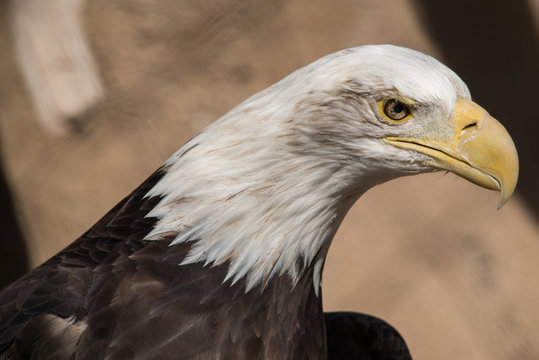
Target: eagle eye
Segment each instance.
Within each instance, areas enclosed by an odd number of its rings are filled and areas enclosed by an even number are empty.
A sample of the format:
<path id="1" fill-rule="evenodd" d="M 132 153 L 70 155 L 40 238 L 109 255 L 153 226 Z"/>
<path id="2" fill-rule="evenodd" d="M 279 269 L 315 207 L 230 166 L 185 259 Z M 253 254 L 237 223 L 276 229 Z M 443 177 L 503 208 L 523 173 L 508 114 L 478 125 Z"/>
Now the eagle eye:
<path id="1" fill-rule="evenodd" d="M 410 106 L 403 102 L 396 99 L 386 99 L 381 102 L 381 106 L 383 114 L 385 117 L 392 121 L 396 121 L 400 122 L 408 119 L 411 114 L 411 110 Z"/>

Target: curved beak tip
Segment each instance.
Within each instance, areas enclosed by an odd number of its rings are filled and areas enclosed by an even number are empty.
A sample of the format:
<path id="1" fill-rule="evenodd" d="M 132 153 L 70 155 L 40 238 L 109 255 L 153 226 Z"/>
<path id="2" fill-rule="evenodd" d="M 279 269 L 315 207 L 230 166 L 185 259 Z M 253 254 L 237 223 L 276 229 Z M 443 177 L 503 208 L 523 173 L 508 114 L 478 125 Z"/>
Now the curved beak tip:
<path id="1" fill-rule="evenodd" d="M 502 188 L 500 191 L 501 192 L 499 201 L 497 206 L 497 210 L 499 210 L 507 203 L 509 199 L 512 195 L 512 192 L 508 193 Z"/>
<path id="2" fill-rule="evenodd" d="M 514 153 L 516 159 L 513 163 L 514 168 L 516 166 L 513 170 L 506 173 L 506 178 L 499 182 L 499 191 L 501 192 L 500 197 L 497 208 L 499 210 L 506 204 L 513 194 L 515 190 L 518 178 L 518 158 L 516 158 L 516 149 Z"/>

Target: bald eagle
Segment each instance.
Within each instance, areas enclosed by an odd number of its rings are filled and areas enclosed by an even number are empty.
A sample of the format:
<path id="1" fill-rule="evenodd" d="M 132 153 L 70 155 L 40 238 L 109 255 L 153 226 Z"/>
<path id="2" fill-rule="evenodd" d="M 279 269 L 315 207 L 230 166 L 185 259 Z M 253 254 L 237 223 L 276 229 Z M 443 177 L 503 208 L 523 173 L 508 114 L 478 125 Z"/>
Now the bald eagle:
<path id="1" fill-rule="evenodd" d="M 464 82 L 449 69 L 431 57 L 409 49 L 388 45 L 351 48 L 323 57 L 241 103 L 185 144 L 145 181 L 72 244 L 22 278 L 2 290 L 0 300 L 0 359 L 323 359 L 328 357 L 320 280 L 326 255 L 333 237 L 349 208 L 367 189 L 397 177 L 440 170 L 451 171 L 483 187 L 502 191 L 499 207 L 507 201 L 515 188 L 518 170 L 517 152 L 506 130 L 472 99 Z M 328 319 L 328 328 L 335 329 L 339 316 Z"/>

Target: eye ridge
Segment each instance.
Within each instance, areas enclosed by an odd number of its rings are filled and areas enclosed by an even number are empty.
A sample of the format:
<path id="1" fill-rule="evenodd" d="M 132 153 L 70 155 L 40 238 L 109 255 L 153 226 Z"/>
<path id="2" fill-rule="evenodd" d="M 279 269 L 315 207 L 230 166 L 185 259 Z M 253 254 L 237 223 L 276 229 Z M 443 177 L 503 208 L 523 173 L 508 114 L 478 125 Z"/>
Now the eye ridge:
<path id="1" fill-rule="evenodd" d="M 384 113 L 389 119 L 397 121 L 405 119 L 409 114 L 410 116 L 411 111 L 410 107 L 406 104 L 396 99 L 387 99 L 383 104 L 383 109 Z"/>

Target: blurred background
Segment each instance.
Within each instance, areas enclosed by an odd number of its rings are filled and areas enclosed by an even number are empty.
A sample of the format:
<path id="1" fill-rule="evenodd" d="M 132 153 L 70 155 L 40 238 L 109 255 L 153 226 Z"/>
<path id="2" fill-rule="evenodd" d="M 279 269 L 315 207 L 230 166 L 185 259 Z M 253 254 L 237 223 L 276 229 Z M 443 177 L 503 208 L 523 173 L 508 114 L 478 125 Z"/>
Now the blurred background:
<path id="1" fill-rule="evenodd" d="M 500 211 L 495 210 L 499 194 L 479 188 L 451 174 L 432 174 L 397 180 L 372 189 L 353 207 L 330 249 L 323 282 L 324 307 L 328 310 L 350 310 L 366 312 L 388 320 L 402 333 L 416 359 L 539 359 L 539 190 L 538 101 L 539 67 L 539 0 L 438 0 L 294 0 L 288 1 L 186 0 L 13 0 L 0 3 L 0 284 L 5 285 L 72 242 L 151 173 L 184 142 L 241 101 L 307 63 L 339 49 L 367 44 L 389 43 L 410 47 L 434 56 L 453 68 L 467 83 L 475 100 L 507 127 L 519 151 L 521 170 L 516 196 Z"/>

